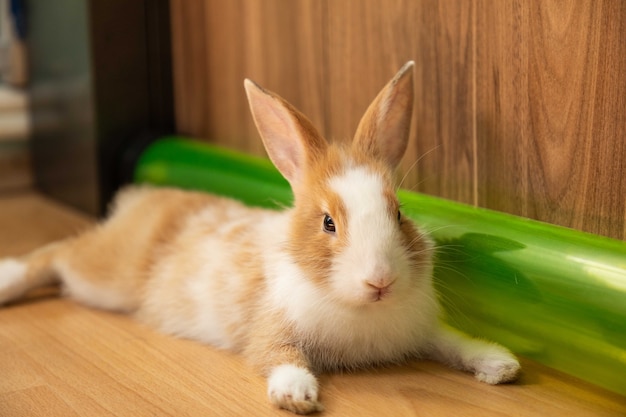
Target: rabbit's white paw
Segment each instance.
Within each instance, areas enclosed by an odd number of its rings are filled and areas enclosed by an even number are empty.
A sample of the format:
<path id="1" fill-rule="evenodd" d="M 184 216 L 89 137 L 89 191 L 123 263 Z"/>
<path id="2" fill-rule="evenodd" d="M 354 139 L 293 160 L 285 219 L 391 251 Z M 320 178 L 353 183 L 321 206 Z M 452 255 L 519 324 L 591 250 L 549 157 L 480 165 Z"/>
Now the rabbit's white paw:
<path id="1" fill-rule="evenodd" d="M 516 358 L 506 351 L 503 352 L 493 353 L 479 360 L 475 367 L 475 377 L 480 381 L 490 384 L 497 384 L 509 382 L 516 380 L 520 371 L 520 364 Z"/>
<path id="2" fill-rule="evenodd" d="M 318 402 L 318 384 L 316 378 L 309 370 L 292 365 L 281 365 L 273 369 L 268 380 L 268 394 L 271 402 L 278 407 L 291 411 L 298 414 L 307 414 L 323 410 L 322 404 Z"/>
<path id="3" fill-rule="evenodd" d="M 0 260 L 0 304 L 10 301 L 20 296 L 26 289 L 25 277 L 27 268 L 24 263 L 14 259 L 8 258 L 9 259 Z"/>

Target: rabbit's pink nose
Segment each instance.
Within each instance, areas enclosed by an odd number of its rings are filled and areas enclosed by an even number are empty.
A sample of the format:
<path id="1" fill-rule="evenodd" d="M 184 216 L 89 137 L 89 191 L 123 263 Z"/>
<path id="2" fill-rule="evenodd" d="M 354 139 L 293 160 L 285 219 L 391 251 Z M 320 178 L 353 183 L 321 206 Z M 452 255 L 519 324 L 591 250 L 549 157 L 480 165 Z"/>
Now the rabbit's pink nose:
<path id="1" fill-rule="evenodd" d="M 366 281 L 367 286 L 372 290 L 375 297 L 375 301 L 379 301 L 391 292 L 391 288 L 393 284 L 394 280 L 392 279 L 377 279 L 375 280 L 370 280 Z"/>

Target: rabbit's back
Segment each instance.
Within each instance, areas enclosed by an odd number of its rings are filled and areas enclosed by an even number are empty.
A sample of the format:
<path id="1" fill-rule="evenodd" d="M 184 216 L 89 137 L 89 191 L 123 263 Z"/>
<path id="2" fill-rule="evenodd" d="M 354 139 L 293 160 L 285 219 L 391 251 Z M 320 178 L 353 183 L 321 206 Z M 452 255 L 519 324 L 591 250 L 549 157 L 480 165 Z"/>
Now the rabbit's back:
<path id="1" fill-rule="evenodd" d="M 168 333 L 208 343 L 221 348 L 238 351 L 244 348 L 261 299 L 266 291 L 265 265 L 268 255 L 281 250 L 280 244 L 287 213 L 248 207 L 235 201 L 208 195 L 207 203 L 199 210 L 186 218 L 177 233 L 160 247 L 149 272 L 150 277 L 146 284 L 140 307 L 137 314 L 141 320 Z"/>

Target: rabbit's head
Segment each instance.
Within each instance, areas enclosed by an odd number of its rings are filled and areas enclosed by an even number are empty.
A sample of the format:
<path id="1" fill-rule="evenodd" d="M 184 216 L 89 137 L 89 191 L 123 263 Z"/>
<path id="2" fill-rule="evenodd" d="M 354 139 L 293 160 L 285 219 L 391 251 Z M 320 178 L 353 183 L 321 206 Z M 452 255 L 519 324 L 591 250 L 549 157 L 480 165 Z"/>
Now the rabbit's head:
<path id="1" fill-rule="evenodd" d="M 431 240 L 402 215 L 396 192 L 395 171 L 407 148 L 413 104 L 413 62 L 408 62 L 381 91 L 366 111 L 351 142 L 329 142 L 322 137 L 308 119 L 283 99 L 246 79 L 245 86 L 254 119 L 271 160 L 289 182 L 294 192 L 295 203 L 289 227 L 290 235 L 286 237 L 286 250 L 311 282 L 329 297 L 343 304 L 356 306 L 388 304 L 430 285 L 432 247 Z"/>

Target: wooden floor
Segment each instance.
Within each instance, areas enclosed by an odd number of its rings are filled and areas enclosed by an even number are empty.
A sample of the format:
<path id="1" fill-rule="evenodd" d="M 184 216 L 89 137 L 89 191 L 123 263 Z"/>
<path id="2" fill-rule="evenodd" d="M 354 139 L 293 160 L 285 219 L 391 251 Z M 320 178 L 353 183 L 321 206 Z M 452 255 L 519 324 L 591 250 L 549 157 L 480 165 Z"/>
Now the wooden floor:
<path id="1" fill-rule="evenodd" d="M 47 292 L 20 303 L 0 308 L 0 416 L 64 416 L 265 416 L 290 414 L 273 408 L 266 401 L 264 380 L 252 372 L 239 357 L 193 342 L 161 335 L 121 315 L 92 310 L 54 296 L 54 292 Z M 524 374 L 517 384 L 492 387 L 475 381 L 471 376 L 452 371 L 433 363 L 413 363 L 405 366 L 343 375 L 323 375 L 321 396 L 327 410 L 322 415 L 334 416 L 626 416 L 626 399 L 612 394 L 523 359 Z M 92 223 L 91 219 L 34 194 L 24 193 L 0 197 L 0 256 L 17 255 L 50 241 L 72 234 Z"/>

